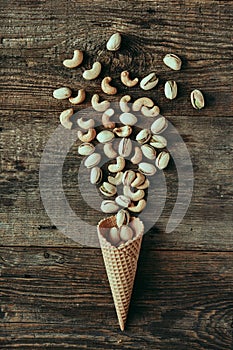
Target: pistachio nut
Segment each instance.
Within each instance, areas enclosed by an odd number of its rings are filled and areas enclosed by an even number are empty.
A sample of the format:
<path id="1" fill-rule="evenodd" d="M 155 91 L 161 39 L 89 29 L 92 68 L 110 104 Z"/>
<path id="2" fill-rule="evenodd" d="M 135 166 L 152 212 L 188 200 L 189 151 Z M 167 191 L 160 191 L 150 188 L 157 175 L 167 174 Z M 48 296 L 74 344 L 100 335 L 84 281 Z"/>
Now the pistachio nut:
<path id="1" fill-rule="evenodd" d="M 97 184 L 101 182 L 102 178 L 102 170 L 98 167 L 96 166 L 91 169 L 90 177 L 90 181 L 92 185 Z"/>
<path id="2" fill-rule="evenodd" d="M 115 200 L 118 205 L 124 208 L 126 208 L 130 205 L 131 201 L 131 200 L 128 196 L 122 195 L 118 195 L 120 196 L 117 196 Z"/>
<path id="3" fill-rule="evenodd" d="M 84 164 L 87 168 L 91 168 L 95 167 L 99 163 L 101 159 L 101 155 L 97 153 L 93 153 L 87 157 L 84 163 Z"/>
<path id="4" fill-rule="evenodd" d="M 157 135 L 155 134 L 151 137 L 150 141 L 150 145 L 158 149 L 165 148 L 167 146 L 167 142 L 166 138 L 160 135 Z"/>
<path id="5" fill-rule="evenodd" d="M 103 183 L 100 187 L 99 189 L 102 194 L 107 197 L 111 197 L 115 195 L 117 191 L 116 187 L 113 185 L 107 182 L 103 182 Z"/>
<path id="6" fill-rule="evenodd" d="M 123 185 L 129 185 L 127 186 L 131 185 L 131 184 L 134 180 L 136 176 L 135 172 L 132 170 L 128 170 L 126 171 L 125 171 L 123 175 L 122 180 Z"/>
<path id="7" fill-rule="evenodd" d="M 163 60 L 164 64 L 173 70 L 177 70 L 176 71 L 181 69 L 182 62 L 180 58 L 177 55 L 173 54 L 166 54 Z"/>
<path id="8" fill-rule="evenodd" d="M 144 162 L 143 162 L 139 164 L 139 171 L 143 174 L 147 176 L 151 176 L 155 174 L 156 172 L 156 167 L 152 164 Z"/>
<path id="9" fill-rule="evenodd" d="M 150 138 L 151 137 L 151 133 L 149 129 L 142 129 L 136 136 L 136 141 L 137 141 L 141 144 L 143 144 L 147 142 Z"/>
<path id="10" fill-rule="evenodd" d="M 171 100 L 176 98 L 177 94 L 177 83 L 174 81 L 168 81 L 165 83 L 164 90 L 164 91 L 166 98 Z"/>
<path id="11" fill-rule="evenodd" d="M 144 156 L 148 159 L 152 160 L 156 158 L 156 152 L 155 148 L 150 145 L 146 144 L 145 144 L 141 146 L 141 149 Z"/>
<path id="12" fill-rule="evenodd" d="M 137 164 L 141 162 L 142 158 L 142 153 L 140 147 L 136 146 L 134 150 L 134 154 L 133 157 L 129 160 L 131 160 L 132 164 Z"/>
<path id="13" fill-rule="evenodd" d="M 192 91 L 190 97 L 191 97 L 191 101 L 192 105 L 195 109 L 201 109 L 205 106 L 205 102 L 204 97 L 201 91 L 196 89 Z"/>
<path id="14" fill-rule="evenodd" d="M 132 128 L 128 125 L 126 125 L 121 127 L 115 128 L 114 127 L 113 131 L 117 136 L 122 137 L 128 137 L 132 132 Z"/>
<path id="15" fill-rule="evenodd" d="M 142 79 L 140 83 L 140 87 L 144 90 L 149 90 L 153 88 L 157 85 L 159 80 L 158 77 L 157 77 L 155 72 L 152 72 Z"/>
<path id="16" fill-rule="evenodd" d="M 120 48 L 121 42 L 121 35 L 118 33 L 114 33 L 109 39 L 106 45 L 107 49 L 107 50 L 112 51 L 116 51 Z"/>
<path id="17" fill-rule="evenodd" d="M 131 227 L 127 226 L 128 225 L 123 225 L 122 227 L 121 225 L 120 231 L 120 235 L 121 241 L 122 239 L 125 243 L 126 242 L 132 239 L 134 235 L 134 233 Z"/>
<path id="18" fill-rule="evenodd" d="M 115 177 L 111 176 L 108 176 L 108 182 L 116 186 L 120 185 L 122 181 L 123 173 L 124 172 L 119 172 L 117 173 L 116 173 Z"/>
<path id="19" fill-rule="evenodd" d="M 121 241 L 119 229 L 116 227 L 111 227 L 109 231 L 108 239 L 109 241 L 113 246 L 117 246 L 120 242 Z"/>
<path id="20" fill-rule="evenodd" d="M 168 126 L 168 122 L 166 118 L 162 116 L 155 120 L 151 126 L 151 130 L 153 134 L 159 134 L 163 132 Z"/>
<path id="21" fill-rule="evenodd" d="M 92 144 L 88 142 L 85 142 L 81 144 L 78 148 L 78 153 L 81 155 L 87 156 L 91 154 L 95 151 L 95 146 Z"/>
<path id="22" fill-rule="evenodd" d="M 102 212 L 107 213 L 116 213 L 118 211 L 119 207 L 116 203 L 115 201 L 111 200 L 103 200 L 101 204 L 101 205 L 100 209 L 101 207 Z"/>
<path id="23" fill-rule="evenodd" d="M 101 143 L 107 143 L 111 141 L 112 141 L 115 136 L 113 132 L 108 130 L 104 130 L 100 132 L 99 132 L 96 137 L 97 140 Z"/>
<path id="24" fill-rule="evenodd" d="M 116 223 L 119 228 L 123 225 L 128 225 L 128 224 L 130 220 L 130 215 L 128 211 L 123 209 L 121 209 L 121 211 L 120 209 L 116 215 Z"/>
<path id="25" fill-rule="evenodd" d="M 132 150 L 132 142 L 130 138 L 122 138 L 119 144 L 118 149 L 119 155 L 123 157 L 128 157 L 130 154 Z"/>
<path id="26" fill-rule="evenodd" d="M 162 151 L 157 157 L 155 163 L 155 164 L 158 168 L 159 169 L 161 170 L 167 167 L 168 164 L 170 159 L 170 156 L 168 152 Z"/>
<path id="27" fill-rule="evenodd" d="M 122 124 L 127 125 L 133 126 L 134 125 L 137 123 L 137 118 L 134 114 L 130 113 L 122 113 L 119 118 Z"/>

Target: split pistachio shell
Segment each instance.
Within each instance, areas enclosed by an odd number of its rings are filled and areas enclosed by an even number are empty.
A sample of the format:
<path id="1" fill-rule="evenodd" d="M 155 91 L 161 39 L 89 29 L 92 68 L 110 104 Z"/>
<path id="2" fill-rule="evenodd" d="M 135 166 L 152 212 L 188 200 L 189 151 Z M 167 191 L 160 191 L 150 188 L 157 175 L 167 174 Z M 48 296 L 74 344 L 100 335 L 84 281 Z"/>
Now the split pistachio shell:
<path id="1" fill-rule="evenodd" d="M 181 69 L 182 62 L 180 58 L 177 55 L 173 54 L 166 54 L 163 60 L 164 64 L 173 70 L 175 70 L 177 71 Z"/>
<path id="2" fill-rule="evenodd" d="M 164 90 L 164 91 L 166 98 L 171 100 L 176 98 L 177 94 L 177 83 L 174 81 L 168 81 L 165 83 Z"/>
<path id="3" fill-rule="evenodd" d="M 78 148 L 78 153 L 81 155 L 87 156 L 91 154 L 95 151 L 95 146 L 93 144 L 86 142 L 87 143 L 82 143 Z"/>
<path id="4" fill-rule="evenodd" d="M 96 136 L 97 140 L 101 143 L 107 143 L 113 140 L 114 136 L 115 137 L 113 132 L 112 132 L 108 130 L 104 130 L 102 131 Z"/>
<path id="5" fill-rule="evenodd" d="M 101 204 L 101 208 L 102 212 L 107 213 L 116 213 L 118 211 L 119 207 L 116 203 L 115 201 L 111 200 L 103 200 Z"/>
<path id="6" fill-rule="evenodd" d="M 201 109 L 205 106 L 205 102 L 204 97 L 201 91 L 196 89 L 191 92 L 191 100 L 192 106 L 196 109 Z"/>
<path id="7" fill-rule="evenodd" d="M 103 183 L 100 187 L 99 189 L 102 194 L 107 197 L 111 197 L 115 195 L 117 191 L 116 187 L 113 185 L 107 182 L 103 182 Z"/>
<path id="8" fill-rule="evenodd" d="M 154 165 L 149 163 L 143 162 L 139 164 L 139 171 L 143 174 L 147 176 L 151 176 L 155 174 L 156 173 L 156 169 Z"/>
<path id="9" fill-rule="evenodd" d="M 116 215 L 116 223 L 119 228 L 123 225 L 128 225 L 128 224 L 130 220 L 130 215 L 128 211 L 123 209 L 121 209 L 121 211 L 120 209 Z"/>
<path id="10" fill-rule="evenodd" d="M 92 184 L 97 184 L 101 182 L 102 178 L 102 170 L 98 167 L 96 166 L 91 169 L 90 178 L 91 185 Z"/>
<path id="11" fill-rule="evenodd" d="M 119 195 L 115 200 L 118 205 L 124 208 L 126 208 L 130 205 L 131 201 L 131 199 L 127 196 L 123 195 Z"/>
<path id="12" fill-rule="evenodd" d="M 119 144 L 118 151 L 120 156 L 124 157 L 128 157 L 130 154 L 132 150 L 132 142 L 130 138 L 122 138 Z"/>
<path id="13" fill-rule="evenodd" d="M 124 226 L 121 226 L 120 231 L 120 238 L 124 241 L 126 242 L 127 241 L 132 239 L 134 235 L 134 233 L 132 229 L 130 229 L 132 228 L 126 225 L 122 225 Z"/>
<path id="14" fill-rule="evenodd" d="M 119 230 L 118 231 L 117 227 L 114 227 L 110 228 L 109 232 L 108 239 L 113 246 L 119 245 L 118 244 L 121 240 Z"/>
<path id="15" fill-rule="evenodd" d="M 106 46 L 107 48 L 107 50 L 112 51 L 116 51 L 120 48 L 121 42 L 121 35 L 118 33 L 116 33 L 112 35 L 109 39 Z"/>
<path id="16" fill-rule="evenodd" d="M 93 153 L 87 157 L 84 163 L 84 165 L 88 168 L 92 168 L 99 164 L 99 163 L 101 159 L 101 155 L 97 153 Z"/>
<path id="17" fill-rule="evenodd" d="M 157 135 L 155 134 L 151 137 L 150 141 L 150 145 L 158 149 L 165 148 L 167 146 L 167 142 L 166 138 L 160 135 Z"/>
<path id="18" fill-rule="evenodd" d="M 147 142 L 150 138 L 151 137 L 151 133 L 149 129 L 143 129 L 137 134 L 136 138 L 136 142 L 137 141 L 141 144 L 143 144 Z"/>
<path id="19" fill-rule="evenodd" d="M 156 150 L 151 145 L 145 144 L 141 146 L 141 149 L 144 156 L 148 159 L 152 160 L 156 158 Z"/>
<path id="20" fill-rule="evenodd" d="M 134 114 L 130 113 L 122 113 L 119 118 L 122 124 L 127 125 L 133 126 L 134 125 L 137 123 L 137 118 Z"/>
<path id="21" fill-rule="evenodd" d="M 151 126 L 151 130 L 153 134 L 159 134 L 163 132 L 167 128 L 168 124 L 168 122 L 166 118 L 164 117 L 159 117 L 159 118 L 155 120 Z"/>
<path id="22" fill-rule="evenodd" d="M 144 90 L 149 90 L 155 87 L 158 83 L 159 79 L 157 77 L 155 72 L 152 72 L 142 79 L 140 83 L 140 87 Z"/>
<path id="23" fill-rule="evenodd" d="M 66 87 L 62 87 L 60 88 L 59 88 L 53 91 L 53 97 L 59 100 L 61 100 L 69 98 L 72 94 L 72 90 L 70 88 Z"/>
<path id="24" fill-rule="evenodd" d="M 170 159 L 170 156 L 168 152 L 162 151 L 157 157 L 155 163 L 155 164 L 158 168 L 158 169 L 162 170 L 167 167 L 168 164 Z"/>

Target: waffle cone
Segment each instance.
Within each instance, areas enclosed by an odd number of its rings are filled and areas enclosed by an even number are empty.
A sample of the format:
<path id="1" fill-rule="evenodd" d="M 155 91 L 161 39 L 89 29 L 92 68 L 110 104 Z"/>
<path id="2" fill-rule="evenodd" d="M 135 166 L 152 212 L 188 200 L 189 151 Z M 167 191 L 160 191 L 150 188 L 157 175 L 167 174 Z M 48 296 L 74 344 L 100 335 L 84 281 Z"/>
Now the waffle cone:
<path id="1" fill-rule="evenodd" d="M 140 251 L 144 227 L 142 222 L 137 218 L 132 218 L 130 224 L 136 233 L 135 237 L 127 242 L 122 244 L 118 247 L 113 246 L 105 238 L 111 227 L 116 226 L 116 220 L 114 215 L 108 218 L 100 221 L 97 227 L 98 235 L 106 270 L 111 289 L 119 324 L 122 331 L 124 330 L 132 293 L 137 267 L 137 263 Z"/>

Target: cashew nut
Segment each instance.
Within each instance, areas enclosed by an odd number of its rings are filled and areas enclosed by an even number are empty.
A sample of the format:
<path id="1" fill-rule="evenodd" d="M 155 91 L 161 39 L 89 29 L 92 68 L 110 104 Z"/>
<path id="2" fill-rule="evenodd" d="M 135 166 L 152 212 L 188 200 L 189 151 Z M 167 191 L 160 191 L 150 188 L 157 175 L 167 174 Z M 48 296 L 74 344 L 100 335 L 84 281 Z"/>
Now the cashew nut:
<path id="1" fill-rule="evenodd" d="M 132 87 L 136 85 L 138 82 L 138 78 L 134 78 L 132 81 L 129 77 L 129 72 L 127 71 L 123 71 L 121 74 L 121 82 L 128 87 Z"/>
<path id="2" fill-rule="evenodd" d="M 135 179 L 131 184 L 132 187 L 137 187 L 144 183 L 146 178 L 145 177 L 142 173 L 137 172 L 136 174 L 136 178 Z"/>
<path id="3" fill-rule="evenodd" d="M 75 104 L 75 105 L 80 104 L 85 100 L 86 94 L 84 89 L 80 89 L 78 92 L 78 95 L 75 97 L 70 97 L 69 99 L 70 103 Z"/>
<path id="4" fill-rule="evenodd" d="M 108 166 L 108 170 L 113 173 L 119 172 L 123 170 L 125 166 L 125 159 L 123 157 L 119 156 L 116 159 L 116 164 L 111 164 Z"/>
<path id="5" fill-rule="evenodd" d="M 114 110 L 110 108 L 110 109 L 107 110 L 103 113 L 102 118 L 102 123 L 105 128 L 113 128 L 115 127 L 115 123 L 110 121 L 110 117 L 114 115 Z"/>
<path id="6" fill-rule="evenodd" d="M 95 129 L 91 128 L 93 129 L 89 129 L 86 133 L 84 133 L 80 130 L 78 130 L 77 135 L 79 139 L 83 142 L 88 142 L 92 141 L 95 137 L 96 136 L 96 132 Z"/>
<path id="7" fill-rule="evenodd" d="M 79 127 L 85 130 L 87 130 L 93 128 L 95 124 L 95 121 L 92 119 L 84 120 L 82 117 L 77 120 L 77 125 L 78 123 Z"/>
<path id="8" fill-rule="evenodd" d="M 109 95 L 115 95 L 117 93 L 117 89 L 109 84 L 112 80 L 112 78 L 110 77 L 106 77 L 102 80 L 101 85 L 101 87 L 104 93 L 105 93 Z"/>
<path id="9" fill-rule="evenodd" d="M 101 102 L 99 102 L 100 97 L 99 96 L 98 94 L 94 94 L 92 97 L 91 102 L 93 109 L 99 112 L 103 112 L 109 108 L 110 106 L 110 102 L 106 100 L 105 100 Z"/>
<path id="10" fill-rule="evenodd" d="M 149 90 L 155 87 L 158 83 L 159 79 L 157 77 L 155 72 L 153 72 L 151 73 L 142 79 L 140 83 L 140 87 L 144 90 Z"/>
<path id="11" fill-rule="evenodd" d="M 137 147 L 136 145 L 133 157 L 132 156 L 131 161 L 133 164 L 137 164 L 141 162 L 142 158 L 142 153 L 140 147 Z"/>
<path id="12" fill-rule="evenodd" d="M 132 107 L 133 111 L 137 111 L 141 110 L 142 106 L 151 107 L 153 107 L 154 103 L 153 102 L 150 98 L 146 97 L 143 97 L 139 98 L 134 102 Z"/>
<path id="13" fill-rule="evenodd" d="M 143 190 L 148 188 L 150 184 L 149 180 L 147 178 L 144 183 L 136 187 L 138 189 L 139 189 Z"/>
<path id="14" fill-rule="evenodd" d="M 130 186 L 124 186 L 123 188 L 123 192 L 125 196 L 129 197 L 130 199 L 134 201 L 138 201 L 142 199 L 145 195 L 145 192 L 143 190 L 139 189 L 135 192 L 132 192 L 130 188 Z"/>
<path id="15" fill-rule="evenodd" d="M 104 145 L 103 149 L 105 154 L 108 158 L 113 159 L 117 157 L 117 153 L 113 148 L 113 146 L 111 142 L 109 143 L 104 144 Z"/>
<path id="16" fill-rule="evenodd" d="M 73 108 L 69 108 L 71 109 L 64 110 L 60 115 L 60 121 L 64 128 L 65 127 L 67 129 L 71 129 L 73 124 L 70 120 L 71 116 L 72 116 L 74 111 L 73 112 Z"/>
<path id="17" fill-rule="evenodd" d="M 119 103 L 121 111 L 124 112 L 128 113 L 130 111 L 130 107 L 126 104 L 131 100 L 131 96 L 130 95 L 126 95 L 121 98 Z"/>
<path id="18" fill-rule="evenodd" d="M 140 212 L 144 209 L 146 205 L 146 201 L 143 199 L 141 199 L 141 201 L 140 199 L 135 207 L 135 204 L 133 203 L 132 202 L 128 208 L 128 210 L 132 211 L 130 212 L 134 212 L 136 213 Z"/>
<path id="19" fill-rule="evenodd" d="M 82 63 L 83 59 L 83 52 L 79 50 L 74 50 L 74 53 L 72 59 L 67 59 L 63 61 L 63 65 L 68 68 L 74 68 L 78 66 Z"/>
<path id="20" fill-rule="evenodd" d="M 95 62 L 92 66 L 92 68 L 88 70 L 85 70 L 83 73 L 83 78 L 87 80 L 92 80 L 98 77 L 101 71 L 101 63 L 99 62 Z"/>
<path id="21" fill-rule="evenodd" d="M 116 173 L 115 177 L 111 176 L 108 176 L 108 182 L 116 186 L 120 185 L 122 181 L 123 173 L 124 172 L 119 172 L 117 173 Z"/>
<path id="22" fill-rule="evenodd" d="M 126 125 L 121 127 L 115 128 L 114 127 L 113 132 L 116 133 L 117 136 L 121 137 L 125 137 L 129 136 L 132 132 L 132 128 L 128 125 Z"/>
<path id="23" fill-rule="evenodd" d="M 160 108 L 157 106 L 155 106 L 150 109 L 148 107 L 144 106 L 142 106 L 141 111 L 144 116 L 149 117 L 155 117 L 159 115 L 160 113 Z"/>

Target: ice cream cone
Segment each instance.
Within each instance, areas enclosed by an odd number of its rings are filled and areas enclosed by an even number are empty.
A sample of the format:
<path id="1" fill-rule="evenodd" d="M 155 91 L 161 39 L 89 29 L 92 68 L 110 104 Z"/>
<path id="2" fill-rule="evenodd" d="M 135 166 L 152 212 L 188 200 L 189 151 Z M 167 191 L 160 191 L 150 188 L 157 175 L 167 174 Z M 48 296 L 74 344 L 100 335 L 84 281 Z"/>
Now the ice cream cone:
<path id="1" fill-rule="evenodd" d="M 126 242 L 117 247 L 114 246 L 105 238 L 111 227 L 116 226 L 116 219 L 114 215 L 100 221 L 97 227 L 98 235 L 106 270 L 117 314 L 120 327 L 122 331 L 124 330 L 131 298 L 137 267 L 137 263 L 140 252 L 141 245 L 144 229 L 143 223 L 137 218 L 132 218 L 130 224 L 136 234 L 133 239 Z"/>

